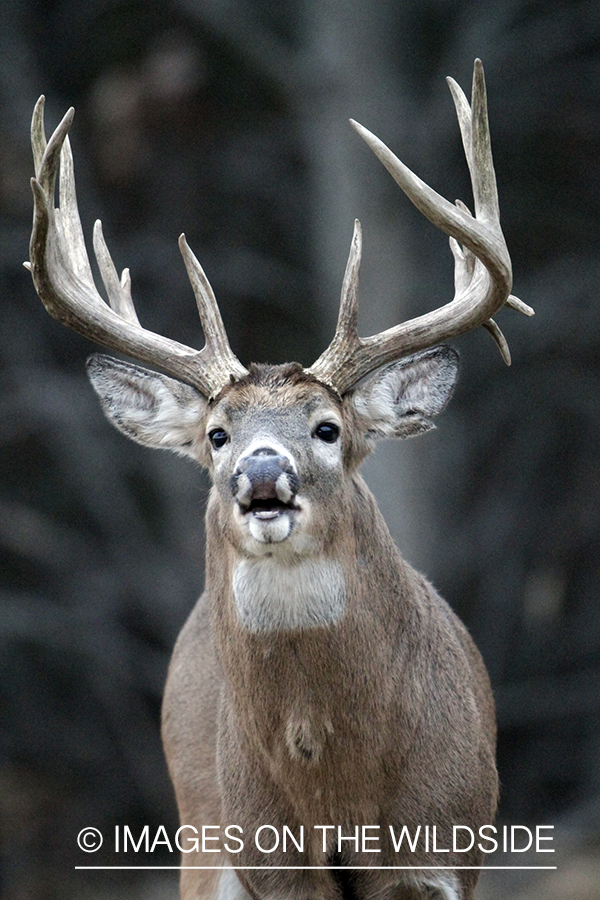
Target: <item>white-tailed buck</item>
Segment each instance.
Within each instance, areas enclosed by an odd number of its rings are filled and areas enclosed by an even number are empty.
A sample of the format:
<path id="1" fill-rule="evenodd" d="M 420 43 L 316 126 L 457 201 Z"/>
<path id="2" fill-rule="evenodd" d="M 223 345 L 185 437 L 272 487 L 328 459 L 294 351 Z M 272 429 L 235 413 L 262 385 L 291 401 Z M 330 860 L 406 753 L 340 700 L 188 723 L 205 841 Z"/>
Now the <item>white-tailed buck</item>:
<path id="1" fill-rule="evenodd" d="M 483 858 L 480 837 L 468 852 L 453 848 L 453 825 L 468 826 L 474 831 L 493 822 L 497 796 L 494 707 L 485 665 L 463 625 L 426 580 L 403 561 L 358 468 L 380 438 L 415 436 L 430 429 L 451 395 L 457 372 L 457 354 L 439 343 L 482 325 L 492 332 L 508 362 L 507 345 L 492 317 L 505 304 L 527 313 L 533 312 L 511 295 L 511 264 L 501 229 L 489 137 L 483 68 L 476 60 L 471 107 L 458 85 L 449 79 L 473 186 L 475 216 L 461 202 L 451 205 L 408 170 L 385 145 L 359 124 L 352 124 L 419 210 L 449 236 L 455 263 L 456 297 L 436 310 L 366 339 L 357 335 L 361 231 L 357 222 L 343 284 L 338 324 L 332 343 L 309 369 L 299 364 L 243 366 L 232 353 L 210 284 L 182 234 L 179 243 L 199 308 L 206 344 L 200 352 L 141 328 L 132 303 L 128 269 L 119 280 L 97 221 L 93 244 L 109 305 L 95 288 L 79 219 L 67 132 L 74 112 L 69 111 L 46 145 L 42 101 L 37 104 L 32 125 L 35 212 L 29 263 L 36 290 L 50 313 L 88 338 L 161 369 L 166 375 L 103 356 L 91 356 L 88 372 L 109 420 L 134 441 L 183 453 L 208 468 L 214 482 L 207 510 L 206 589 L 179 637 L 169 671 L 163 710 L 164 744 L 183 824 L 205 832 L 204 849 L 183 856 L 182 898 L 302 900 L 433 897 L 471 899 Z M 60 159 L 60 204 L 54 209 L 55 180 Z"/>

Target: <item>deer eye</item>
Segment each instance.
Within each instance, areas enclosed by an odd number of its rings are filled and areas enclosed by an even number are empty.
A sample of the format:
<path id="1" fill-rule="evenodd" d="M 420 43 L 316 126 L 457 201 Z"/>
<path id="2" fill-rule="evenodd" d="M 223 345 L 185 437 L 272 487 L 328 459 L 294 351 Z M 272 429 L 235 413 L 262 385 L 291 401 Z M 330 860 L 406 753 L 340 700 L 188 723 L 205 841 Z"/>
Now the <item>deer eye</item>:
<path id="1" fill-rule="evenodd" d="M 319 424 L 315 430 L 314 435 L 319 439 L 327 443 L 334 443 L 337 439 L 339 437 L 340 431 L 339 427 L 335 424 L 330 422 L 324 422 Z"/>
<path id="2" fill-rule="evenodd" d="M 213 448 L 218 450 L 224 446 L 229 440 L 229 436 L 225 430 L 219 428 L 215 428 L 210 431 L 208 435 L 211 444 Z"/>

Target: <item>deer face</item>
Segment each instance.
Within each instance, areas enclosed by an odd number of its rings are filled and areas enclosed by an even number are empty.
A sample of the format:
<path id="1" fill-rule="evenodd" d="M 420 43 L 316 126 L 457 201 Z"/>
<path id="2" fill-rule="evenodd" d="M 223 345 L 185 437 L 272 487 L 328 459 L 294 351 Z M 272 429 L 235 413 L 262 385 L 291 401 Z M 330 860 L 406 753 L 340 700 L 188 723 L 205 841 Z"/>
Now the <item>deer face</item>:
<path id="1" fill-rule="evenodd" d="M 195 389 L 162 375 L 102 356 L 92 357 L 87 368 L 108 418 L 124 433 L 141 444 L 166 448 L 192 457 L 209 468 L 214 484 L 210 511 L 218 517 L 221 531 L 243 555 L 253 557 L 278 555 L 300 557 L 322 554 L 340 522 L 346 483 L 378 439 L 416 435 L 434 427 L 430 419 L 444 408 L 451 394 L 457 371 L 457 354 L 448 347 L 431 349 L 389 366 L 357 390 L 340 398 L 295 364 L 280 366 L 251 366 L 248 376 L 224 390 L 216 400 L 209 401 Z"/>
<path id="2" fill-rule="evenodd" d="M 278 367 L 254 367 L 250 380 L 231 389 L 210 409 L 205 427 L 210 449 L 210 463 L 222 517 L 233 540 L 246 554 L 287 553 L 302 555 L 318 551 L 329 529 L 332 505 L 343 489 L 345 432 L 343 404 L 326 388 L 298 373 L 293 366 Z"/>

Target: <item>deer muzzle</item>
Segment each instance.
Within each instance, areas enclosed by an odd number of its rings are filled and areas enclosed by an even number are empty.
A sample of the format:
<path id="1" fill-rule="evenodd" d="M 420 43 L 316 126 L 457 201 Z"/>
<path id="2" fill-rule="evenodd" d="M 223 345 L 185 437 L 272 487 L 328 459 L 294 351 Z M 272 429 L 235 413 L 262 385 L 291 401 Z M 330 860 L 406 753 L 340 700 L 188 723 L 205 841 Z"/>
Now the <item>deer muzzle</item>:
<path id="1" fill-rule="evenodd" d="M 273 449 L 265 447 L 257 449 L 252 453 L 239 459 L 231 481 L 232 492 L 243 513 L 251 515 L 256 519 L 268 521 L 298 508 L 295 502 L 299 487 L 299 479 L 290 460 Z"/>

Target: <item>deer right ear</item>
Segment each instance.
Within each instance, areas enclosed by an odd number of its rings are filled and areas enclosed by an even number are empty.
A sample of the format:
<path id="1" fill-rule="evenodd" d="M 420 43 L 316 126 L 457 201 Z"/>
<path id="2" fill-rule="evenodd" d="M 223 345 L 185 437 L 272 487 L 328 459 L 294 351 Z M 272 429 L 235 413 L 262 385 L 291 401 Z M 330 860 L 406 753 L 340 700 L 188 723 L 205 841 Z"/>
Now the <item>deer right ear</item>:
<path id="1" fill-rule="evenodd" d="M 418 435 L 436 427 L 431 419 L 444 409 L 452 395 L 458 372 L 458 354 L 448 345 L 429 349 L 391 364 L 358 389 L 354 396 L 354 405 L 364 425 L 366 438 L 371 443 L 379 439 L 395 437 L 403 438 Z"/>
<path id="2" fill-rule="evenodd" d="M 168 449 L 201 461 L 204 432 L 202 420 L 207 407 L 207 400 L 194 388 L 162 374 L 100 354 L 95 354 L 87 360 L 87 369 L 92 385 L 99 397 L 104 412 L 111 423 L 129 438 L 145 446 Z"/>

